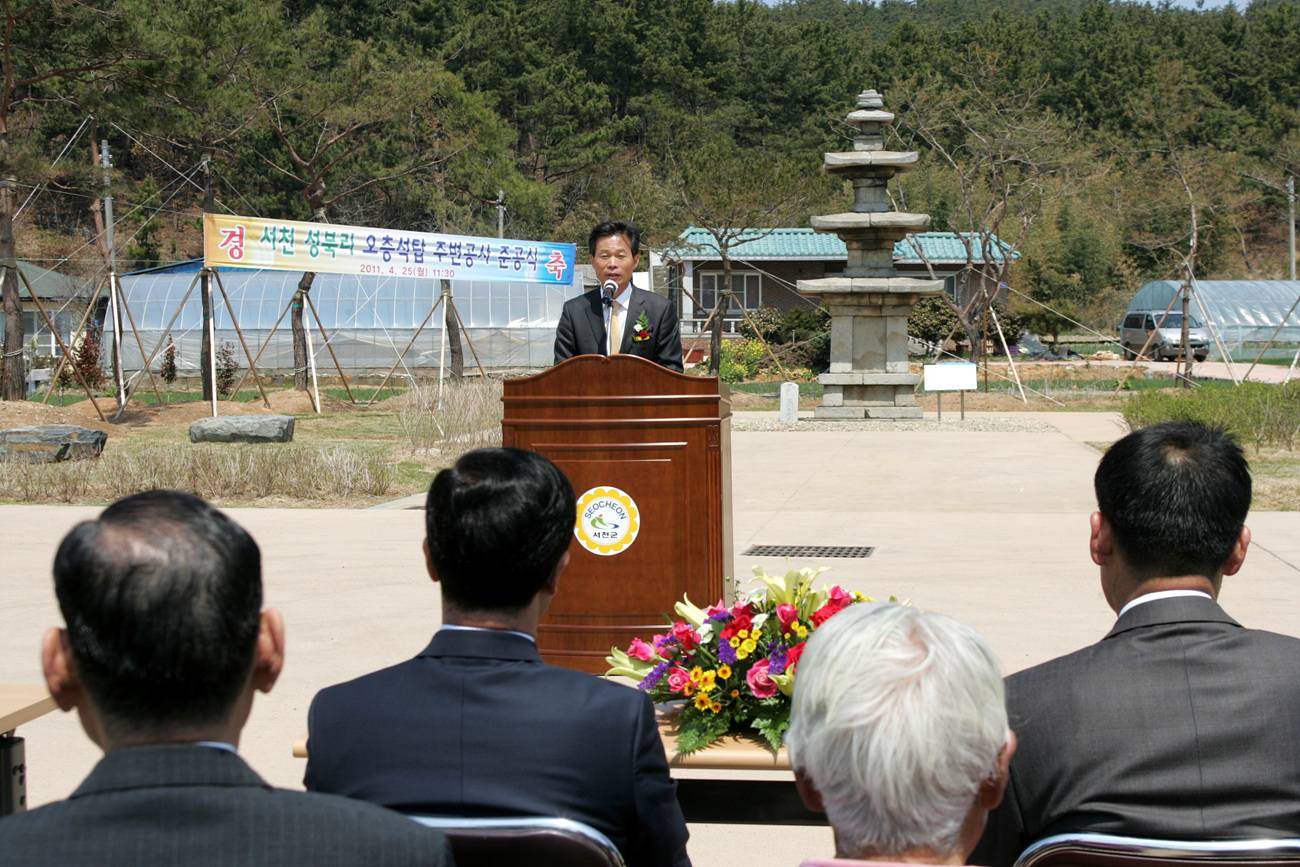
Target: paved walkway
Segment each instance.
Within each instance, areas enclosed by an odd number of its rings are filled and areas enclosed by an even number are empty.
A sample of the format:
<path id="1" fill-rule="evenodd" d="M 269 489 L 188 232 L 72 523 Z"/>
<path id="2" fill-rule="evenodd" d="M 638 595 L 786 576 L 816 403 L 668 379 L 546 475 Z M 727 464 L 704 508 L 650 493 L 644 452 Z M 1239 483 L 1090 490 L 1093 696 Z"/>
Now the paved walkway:
<path id="1" fill-rule="evenodd" d="M 755 564 L 774 572 L 788 567 L 781 559 L 744 556 L 750 545 L 866 545 L 876 549 L 867 559 L 822 561 L 835 569 L 824 578 L 878 597 L 898 596 L 969 621 L 985 634 L 1010 672 L 1099 640 L 1113 621 L 1087 553 L 1087 517 L 1094 507 L 1090 484 L 1099 453 L 1090 444 L 1120 437 L 1118 415 L 1107 413 L 1035 413 L 1057 429 L 1047 433 L 881 432 L 733 433 L 733 502 L 736 572 L 746 577 Z M 299 787 L 304 763 L 290 756 L 290 743 L 303 731 L 309 700 L 320 687 L 408 658 L 423 648 L 440 618 L 437 591 L 425 576 L 420 549 L 422 513 L 417 510 L 362 510 L 233 509 L 232 516 L 251 531 L 263 549 L 267 603 L 286 614 L 288 658 L 277 690 L 257 700 L 240 749 L 252 765 L 277 786 Z M 39 682 L 38 643 L 44 628 L 60 623 L 49 577 L 53 549 L 70 526 L 99 512 L 86 507 L 0 506 L 0 536 L 6 601 L 0 609 L 0 682 Z M 1256 513 L 1249 518 L 1255 540 L 1242 573 L 1226 581 L 1223 601 L 1227 609 L 1247 625 L 1300 635 L 1300 513 Z M 808 856 L 833 854 L 826 829 L 697 826 L 690 849 L 697 864 L 787 867 Z M 67 796 L 99 757 L 70 715 L 55 713 L 25 727 L 31 804 Z M 797 559 L 788 566 L 814 565 Z"/>

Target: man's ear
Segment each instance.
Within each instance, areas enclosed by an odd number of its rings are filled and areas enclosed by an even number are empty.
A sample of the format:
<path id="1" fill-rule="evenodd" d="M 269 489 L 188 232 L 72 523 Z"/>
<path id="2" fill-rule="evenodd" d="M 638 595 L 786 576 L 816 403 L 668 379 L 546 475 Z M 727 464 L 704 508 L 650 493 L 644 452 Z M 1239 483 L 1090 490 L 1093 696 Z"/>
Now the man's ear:
<path id="1" fill-rule="evenodd" d="M 1009 765 L 1017 747 L 1017 738 L 1014 732 L 1009 729 L 1007 739 L 1003 746 L 998 758 L 997 768 L 993 777 L 981 783 L 977 798 L 978 805 L 986 810 L 991 810 L 997 807 L 1001 802 L 1009 781 Z"/>
<path id="2" fill-rule="evenodd" d="M 258 691 L 269 694 L 283 669 L 285 644 L 285 633 L 282 615 L 277 609 L 269 608 L 261 612 L 252 676 L 252 686 Z"/>
<path id="3" fill-rule="evenodd" d="M 796 787 L 802 801 L 808 810 L 818 813 L 824 813 L 825 811 L 821 795 L 813 781 L 805 775 L 803 769 L 796 767 L 794 771 Z"/>
<path id="4" fill-rule="evenodd" d="M 1230 576 L 1235 574 L 1241 567 L 1245 559 L 1251 539 L 1251 534 L 1249 528 L 1243 525 L 1242 529 L 1236 544 L 1223 569 L 1223 575 Z"/>
<path id="5" fill-rule="evenodd" d="M 566 550 L 556 565 L 549 579 L 542 587 L 553 596 L 558 593 L 558 583 L 560 575 L 566 570 L 571 558 L 570 551 Z"/>
<path id="6" fill-rule="evenodd" d="M 422 544 L 422 549 L 424 554 L 427 572 L 433 582 L 437 583 L 440 581 L 433 564 L 428 540 L 426 536 Z"/>
<path id="7" fill-rule="evenodd" d="M 79 679 L 71 652 L 66 630 L 51 626 L 45 633 L 42 640 L 42 666 L 48 690 L 59 708 L 63 711 L 70 711 L 84 699 L 84 691 Z"/>
<path id="8" fill-rule="evenodd" d="M 1091 557 L 1095 565 L 1104 566 L 1114 554 L 1113 528 L 1100 512 L 1094 512 L 1090 517 L 1090 539 L 1089 548 Z"/>

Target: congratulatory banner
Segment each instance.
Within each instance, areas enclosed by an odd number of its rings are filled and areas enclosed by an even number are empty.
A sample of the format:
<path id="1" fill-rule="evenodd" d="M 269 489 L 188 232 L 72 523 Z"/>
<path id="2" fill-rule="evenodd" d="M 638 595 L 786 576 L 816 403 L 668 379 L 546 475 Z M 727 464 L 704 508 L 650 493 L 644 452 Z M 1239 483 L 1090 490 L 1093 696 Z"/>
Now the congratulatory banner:
<path id="1" fill-rule="evenodd" d="M 574 279 L 576 245 L 447 235 L 224 215 L 204 214 L 205 267 L 231 266 L 272 270 L 444 279 L 515 282 L 570 285 Z"/>

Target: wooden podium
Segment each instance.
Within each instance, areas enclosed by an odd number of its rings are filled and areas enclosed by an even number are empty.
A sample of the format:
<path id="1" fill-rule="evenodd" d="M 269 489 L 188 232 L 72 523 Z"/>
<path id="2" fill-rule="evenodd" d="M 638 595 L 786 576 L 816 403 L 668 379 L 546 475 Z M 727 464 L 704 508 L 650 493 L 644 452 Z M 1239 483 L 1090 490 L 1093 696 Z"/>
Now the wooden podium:
<path id="1" fill-rule="evenodd" d="M 633 638 L 666 631 L 666 618 L 684 595 L 703 607 L 723 597 L 723 579 L 732 569 L 729 391 L 717 378 L 677 374 L 644 359 L 626 355 L 575 357 L 535 376 L 504 381 L 503 446 L 535 451 L 554 461 L 566 474 L 578 495 L 578 512 L 569 568 L 561 577 L 559 592 L 539 627 L 539 647 L 548 663 L 603 674 L 610 647 L 625 648 Z"/>

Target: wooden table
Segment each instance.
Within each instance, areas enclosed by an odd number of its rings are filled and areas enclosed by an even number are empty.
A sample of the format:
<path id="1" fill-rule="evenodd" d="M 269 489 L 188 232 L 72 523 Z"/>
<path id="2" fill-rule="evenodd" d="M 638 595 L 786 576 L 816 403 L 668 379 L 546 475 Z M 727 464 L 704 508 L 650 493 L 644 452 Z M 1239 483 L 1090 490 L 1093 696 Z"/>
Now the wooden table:
<path id="1" fill-rule="evenodd" d="M 18 727 L 56 709 L 56 704 L 44 685 L 0 685 L 0 817 L 25 809 L 25 755 L 22 739 L 15 737 L 14 730 Z"/>
<path id="2" fill-rule="evenodd" d="M 750 738 L 727 736 L 701 750 L 689 754 L 677 753 L 675 748 L 676 726 L 661 713 L 658 720 L 659 731 L 671 769 L 707 771 L 783 771 L 790 775 L 788 779 L 718 778 L 678 777 L 678 801 L 689 823 L 748 824 L 827 825 L 826 815 L 808 811 L 797 794 L 787 750 L 783 747 L 775 756 L 763 742 Z M 293 743 L 293 756 L 299 758 L 308 758 L 308 735 L 304 734 Z"/>

